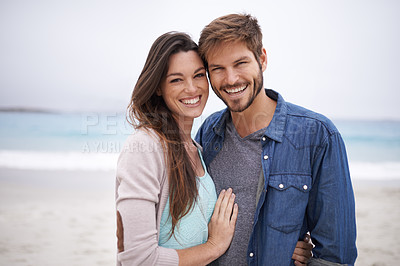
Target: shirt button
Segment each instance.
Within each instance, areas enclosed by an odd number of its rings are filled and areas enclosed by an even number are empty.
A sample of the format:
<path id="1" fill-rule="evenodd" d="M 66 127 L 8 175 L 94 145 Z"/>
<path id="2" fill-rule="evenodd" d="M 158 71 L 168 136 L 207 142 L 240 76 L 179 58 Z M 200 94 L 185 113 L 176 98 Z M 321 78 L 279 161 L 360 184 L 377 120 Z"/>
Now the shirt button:
<path id="1" fill-rule="evenodd" d="M 251 252 L 249 255 L 251 257 L 255 256 L 253 255 L 255 254 Z"/>
<path id="2" fill-rule="evenodd" d="M 265 136 L 261 138 L 263 139 L 261 140 L 266 141 L 266 137 Z"/>
<path id="3" fill-rule="evenodd" d="M 264 157 L 263 157 L 266 161 L 269 157 L 266 155 L 264 155 Z"/>
<path id="4" fill-rule="evenodd" d="M 306 186 L 305 184 L 303 187 L 304 190 L 307 190 L 308 188 L 307 184 Z"/>
<path id="5" fill-rule="evenodd" d="M 284 185 L 283 184 L 279 184 L 279 188 L 282 188 L 280 189 L 284 188 Z"/>

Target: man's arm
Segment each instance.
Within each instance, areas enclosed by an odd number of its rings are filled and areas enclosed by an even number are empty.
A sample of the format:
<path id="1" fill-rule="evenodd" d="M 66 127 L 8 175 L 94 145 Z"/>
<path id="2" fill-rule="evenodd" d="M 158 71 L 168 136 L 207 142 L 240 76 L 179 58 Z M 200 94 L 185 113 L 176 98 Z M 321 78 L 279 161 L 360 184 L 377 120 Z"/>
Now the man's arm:
<path id="1" fill-rule="evenodd" d="M 307 209 L 307 220 L 312 241 L 315 245 L 313 251 L 314 257 L 329 262 L 353 265 L 357 256 L 356 239 L 355 206 L 354 197 L 345 147 L 342 138 L 338 132 L 328 136 L 317 152 L 313 165 L 313 186 L 310 192 L 309 203 Z"/>

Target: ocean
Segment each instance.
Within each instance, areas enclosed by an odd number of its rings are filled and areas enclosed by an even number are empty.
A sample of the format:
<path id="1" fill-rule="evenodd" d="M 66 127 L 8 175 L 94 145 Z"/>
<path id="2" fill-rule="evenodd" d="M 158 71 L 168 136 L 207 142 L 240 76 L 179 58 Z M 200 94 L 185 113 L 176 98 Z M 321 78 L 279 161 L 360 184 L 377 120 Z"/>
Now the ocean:
<path id="1" fill-rule="evenodd" d="M 115 170 L 118 156 L 128 135 L 132 133 L 133 129 L 126 121 L 125 114 L 117 113 L 57 113 L 23 112 L 0 112 L 0 168 L 17 169 L 46 170 Z M 374 180 L 389 179 L 400 180 L 400 121 L 373 121 L 333 120 L 343 137 L 347 149 L 352 179 L 370 179 Z M 194 135 L 204 118 L 195 119 L 192 135 Z"/>

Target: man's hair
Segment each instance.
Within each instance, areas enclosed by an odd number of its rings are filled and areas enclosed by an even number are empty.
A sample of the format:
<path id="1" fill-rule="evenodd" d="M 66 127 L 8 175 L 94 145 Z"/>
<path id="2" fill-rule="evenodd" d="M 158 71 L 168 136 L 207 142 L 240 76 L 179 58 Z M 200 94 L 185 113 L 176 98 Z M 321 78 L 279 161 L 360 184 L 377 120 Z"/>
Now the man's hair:
<path id="1" fill-rule="evenodd" d="M 248 14 L 229 14 L 215 19 L 202 30 L 199 41 L 199 53 L 204 62 L 208 65 L 207 57 L 214 48 L 221 43 L 226 42 L 232 42 L 239 41 L 245 43 L 250 51 L 252 51 L 256 59 L 259 60 L 262 52 L 262 34 L 261 29 L 256 18 Z"/>

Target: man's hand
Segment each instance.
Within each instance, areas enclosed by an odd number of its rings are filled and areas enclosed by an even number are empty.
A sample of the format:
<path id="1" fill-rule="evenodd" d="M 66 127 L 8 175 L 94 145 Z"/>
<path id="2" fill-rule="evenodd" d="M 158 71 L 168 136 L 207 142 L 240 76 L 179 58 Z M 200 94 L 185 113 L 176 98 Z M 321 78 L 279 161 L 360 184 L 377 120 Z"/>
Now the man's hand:
<path id="1" fill-rule="evenodd" d="M 294 264 L 297 266 L 303 265 L 307 265 L 307 263 L 312 256 L 312 252 L 313 244 L 311 243 L 311 239 L 309 234 L 308 234 L 304 237 L 304 241 L 298 241 L 292 257 L 293 260 L 295 260 Z"/>

